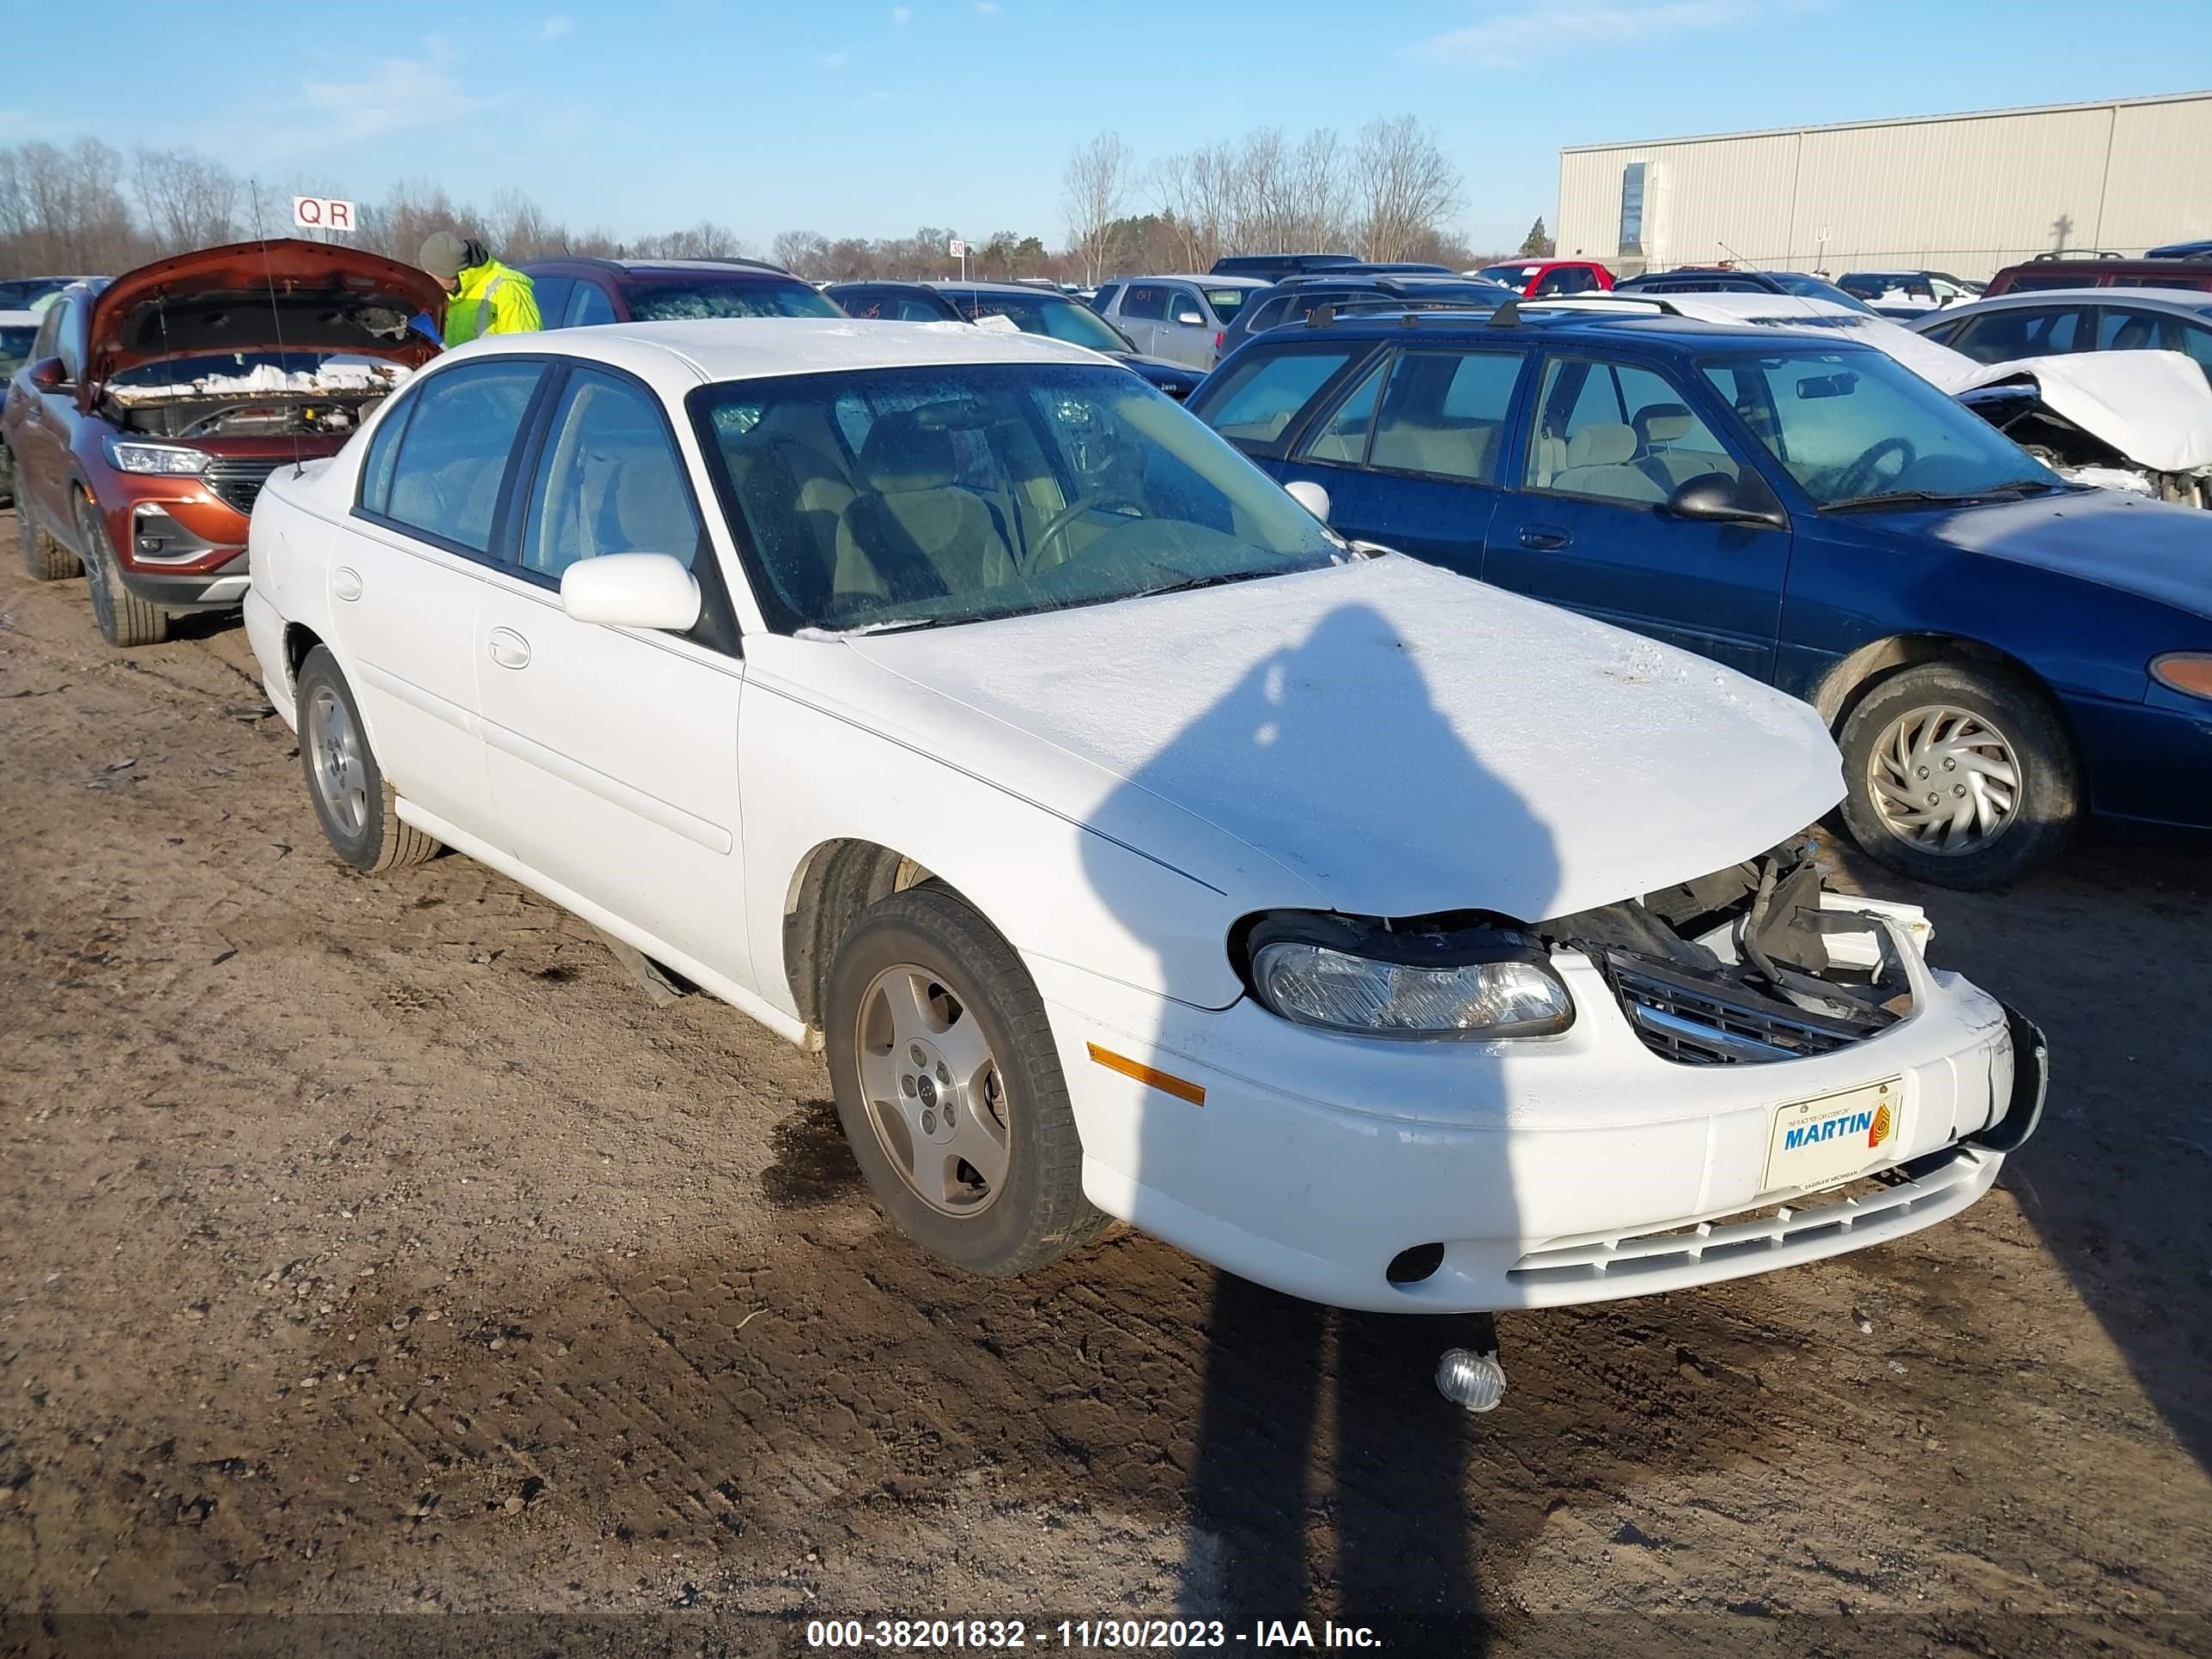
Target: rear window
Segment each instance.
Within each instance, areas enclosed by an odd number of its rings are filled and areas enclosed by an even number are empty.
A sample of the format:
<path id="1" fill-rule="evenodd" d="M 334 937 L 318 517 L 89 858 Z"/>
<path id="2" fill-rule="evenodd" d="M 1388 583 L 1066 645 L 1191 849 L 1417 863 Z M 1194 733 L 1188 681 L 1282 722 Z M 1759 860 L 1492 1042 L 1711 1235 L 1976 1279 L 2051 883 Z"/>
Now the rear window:
<path id="1" fill-rule="evenodd" d="M 9 376 L 27 361 L 37 332 L 36 325 L 0 327 L 0 378 Z"/>
<path id="2" fill-rule="evenodd" d="M 1217 317 L 1224 324 L 1232 319 L 1251 293 L 1258 291 L 1238 287 L 1211 288 L 1205 290 L 1206 298 Z"/>
<path id="3" fill-rule="evenodd" d="M 623 286 L 633 320 L 640 322 L 771 317 L 836 317 L 843 314 L 836 305 L 807 283 L 796 279 L 752 277 L 727 278 L 685 276 L 679 278 L 631 277 Z"/>

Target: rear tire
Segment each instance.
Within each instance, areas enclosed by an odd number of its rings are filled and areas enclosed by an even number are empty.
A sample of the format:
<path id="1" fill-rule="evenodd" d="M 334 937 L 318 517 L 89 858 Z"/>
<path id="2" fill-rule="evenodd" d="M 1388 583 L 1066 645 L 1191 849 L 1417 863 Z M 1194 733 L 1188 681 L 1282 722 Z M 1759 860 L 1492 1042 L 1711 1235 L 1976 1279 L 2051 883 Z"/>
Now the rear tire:
<path id="1" fill-rule="evenodd" d="M 100 517 L 90 503 L 81 497 L 76 501 L 76 515 L 95 622 L 104 640 L 112 647 L 128 648 L 161 643 L 168 638 L 170 619 L 167 611 L 131 592 L 124 585 L 118 570 L 116 558 Z"/>
<path id="2" fill-rule="evenodd" d="M 2060 853 L 2076 830 L 2086 810 L 2078 763 L 2069 734 L 2049 701 L 2017 677 L 1994 666 L 1940 660 L 1908 667 L 1880 682 L 1855 706 L 1840 734 L 1848 788 L 1842 808 L 1844 823 L 1863 851 L 1894 871 L 1933 885 L 1978 891 L 2007 884 Z M 1972 812 L 1978 795 L 1991 802 L 1987 825 L 1978 815 L 1955 833 L 1944 827 L 1953 815 Z"/>
<path id="3" fill-rule="evenodd" d="M 27 573 L 34 580 L 51 581 L 64 580 L 82 574 L 82 563 L 57 539 L 36 526 L 27 501 L 15 500 L 23 562 Z"/>
<path id="4" fill-rule="evenodd" d="M 329 648 L 318 645 L 308 653 L 297 676 L 296 700 L 300 753 L 307 792 L 324 835 L 341 860 L 356 870 L 372 874 L 424 862 L 441 850 L 441 843 L 398 817 L 395 793 L 380 771 L 349 684 Z"/>
<path id="5" fill-rule="evenodd" d="M 994 928 L 952 890 L 933 882 L 890 896 L 865 912 L 838 948 L 830 976 L 825 1012 L 827 1054 L 841 1124 L 881 1209 L 909 1238 L 950 1263 L 990 1277 L 1015 1275 L 1048 1264 L 1097 1237 L 1112 1220 L 1089 1203 L 1081 1187 L 1082 1150 L 1045 1009 L 1021 962 Z M 909 1031 L 896 1013 L 903 987 L 916 989 L 922 1022 Z"/>

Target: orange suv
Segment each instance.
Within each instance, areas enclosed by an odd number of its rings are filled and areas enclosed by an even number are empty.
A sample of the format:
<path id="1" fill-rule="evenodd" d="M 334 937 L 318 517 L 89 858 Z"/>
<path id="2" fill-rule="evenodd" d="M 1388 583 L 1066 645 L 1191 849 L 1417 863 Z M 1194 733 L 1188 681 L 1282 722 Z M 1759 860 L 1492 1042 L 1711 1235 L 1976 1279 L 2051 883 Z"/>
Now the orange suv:
<path id="1" fill-rule="evenodd" d="M 264 480 L 280 465 L 334 455 L 371 408 L 439 348 L 410 325 L 420 313 L 438 313 L 446 296 L 426 272 L 349 247 L 287 239 L 206 249 L 158 261 L 106 283 L 76 283 L 52 302 L 0 409 L 0 434 L 12 466 L 25 563 L 41 580 L 86 574 L 99 630 L 114 646 L 149 645 L 167 637 L 172 612 L 235 607 L 247 590 L 247 519 Z"/>

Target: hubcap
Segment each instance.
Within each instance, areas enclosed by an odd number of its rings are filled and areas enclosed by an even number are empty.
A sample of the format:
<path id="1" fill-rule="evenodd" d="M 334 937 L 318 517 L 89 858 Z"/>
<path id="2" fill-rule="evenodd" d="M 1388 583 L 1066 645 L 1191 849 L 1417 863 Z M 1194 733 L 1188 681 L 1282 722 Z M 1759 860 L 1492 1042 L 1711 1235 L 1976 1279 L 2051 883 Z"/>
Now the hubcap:
<path id="1" fill-rule="evenodd" d="M 878 1144 L 909 1188 L 933 1209 L 957 1218 L 976 1215 L 995 1201 L 1008 1174 L 1011 1127 L 1004 1085 L 993 1051 L 977 1018 L 928 969 L 900 963 L 878 973 L 860 1001 L 856 1045 L 861 1091 Z"/>
<path id="2" fill-rule="evenodd" d="M 356 729 L 344 704 L 328 686 L 318 686 L 308 706 L 308 744 L 316 788 L 325 808 L 346 835 L 356 835 L 365 826 L 368 813 L 367 773 Z"/>
<path id="3" fill-rule="evenodd" d="M 1887 829 L 1899 839 L 1921 851 L 1945 857 L 1980 853 L 2005 831 L 2016 817 L 2020 793 L 2020 769 L 2014 749 L 2004 734 L 1979 714 L 1954 707 L 1929 707 L 1907 712 L 1886 729 L 1868 762 L 1868 789 Z"/>

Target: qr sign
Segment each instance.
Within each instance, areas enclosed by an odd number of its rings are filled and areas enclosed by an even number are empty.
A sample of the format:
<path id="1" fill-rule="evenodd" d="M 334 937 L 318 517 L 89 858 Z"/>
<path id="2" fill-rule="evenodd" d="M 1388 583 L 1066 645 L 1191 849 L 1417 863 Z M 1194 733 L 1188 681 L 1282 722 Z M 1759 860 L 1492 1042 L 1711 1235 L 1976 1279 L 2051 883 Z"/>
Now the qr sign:
<path id="1" fill-rule="evenodd" d="M 349 200 L 308 196 L 294 198 L 295 226 L 303 228 L 350 233 L 357 228 L 356 204 Z"/>

